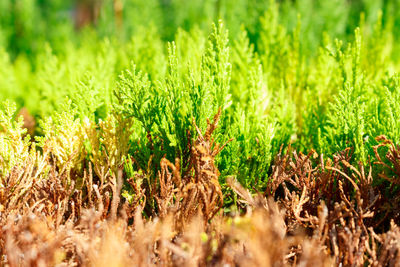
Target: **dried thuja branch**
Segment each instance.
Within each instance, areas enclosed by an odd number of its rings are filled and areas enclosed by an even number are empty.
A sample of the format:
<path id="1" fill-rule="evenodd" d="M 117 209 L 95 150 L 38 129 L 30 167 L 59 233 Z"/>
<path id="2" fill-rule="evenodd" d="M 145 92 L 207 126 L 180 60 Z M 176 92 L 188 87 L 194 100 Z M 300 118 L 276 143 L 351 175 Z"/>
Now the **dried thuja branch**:
<path id="1" fill-rule="evenodd" d="M 1 263 L 12 265 L 61 264 L 86 266 L 116 263 L 122 265 L 149 266 L 167 265 L 178 266 L 213 266 L 217 265 L 256 266 L 267 264 L 281 266 L 330 266 L 334 265 L 361 266 L 368 264 L 374 266 L 396 266 L 400 251 L 398 245 L 399 233 L 396 221 L 390 222 L 390 230 L 381 233 L 382 229 L 376 227 L 381 219 L 376 213 L 386 208 L 376 196 L 383 193 L 371 183 L 371 172 L 364 172 L 362 167 L 352 166 L 346 161 L 351 154 L 349 149 L 326 160 L 313 153 L 306 155 L 288 152 L 278 157 L 273 169 L 280 184 L 272 185 L 278 189 L 266 191 L 274 198 L 267 198 L 261 194 L 253 194 L 231 178 L 226 181 L 247 206 L 246 213 L 241 215 L 234 212 L 208 220 L 214 211 L 219 209 L 218 201 L 212 202 L 213 194 L 219 197 L 218 190 L 212 180 L 219 173 L 205 157 L 212 157 L 220 149 L 212 140 L 212 132 L 218 122 L 218 114 L 193 143 L 190 170 L 181 174 L 179 159 L 173 164 L 164 158 L 161 162 L 159 185 L 155 195 L 160 217 L 144 218 L 142 203 L 132 199 L 125 203 L 121 198 L 110 197 L 120 194 L 122 175 L 120 171 L 103 183 L 94 177 L 90 165 L 84 177 L 85 185 L 93 189 L 85 192 L 67 184 L 65 177 L 60 177 L 54 160 L 39 157 L 36 163 L 28 162 L 21 166 L 16 166 L 1 188 L 0 233 L 0 245 Z M 129 179 L 139 198 L 143 193 L 140 182 Z M 36 179 L 45 173 L 49 179 Z M 195 144 L 204 148 L 195 148 Z"/>
<path id="2" fill-rule="evenodd" d="M 195 169 L 194 178 L 195 183 L 199 183 L 202 184 L 201 193 L 205 199 L 203 199 L 203 212 L 206 218 L 210 218 L 222 207 L 223 201 L 223 197 L 218 178 L 219 178 L 219 172 L 214 163 L 215 157 L 225 146 L 227 143 L 221 146 L 213 141 L 212 135 L 218 124 L 219 119 L 221 115 L 221 109 L 219 109 L 217 114 L 215 115 L 212 123 L 207 119 L 207 128 L 203 136 L 199 128 L 195 124 L 198 135 L 198 137 L 192 147 L 191 160 L 191 167 Z M 232 141 L 230 140 L 226 142 Z"/>
<path id="3" fill-rule="evenodd" d="M 280 200 L 276 202 L 271 198 L 266 198 L 261 194 L 252 195 L 248 190 L 244 188 L 235 179 L 231 178 L 227 180 L 229 185 L 248 205 L 246 215 L 241 218 L 235 218 L 234 223 L 235 229 L 228 235 L 232 238 L 240 238 L 246 252 L 243 256 L 236 255 L 241 265 L 250 264 L 257 266 L 269 263 L 269 265 L 277 264 L 279 266 L 293 266 L 297 264 L 300 266 L 305 265 L 310 267 L 313 263 L 317 266 L 331 266 L 333 261 L 326 249 L 324 243 L 326 239 L 326 233 L 321 232 L 309 237 L 302 231 L 293 231 L 291 223 L 288 221 L 297 219 L 288 217 L 284 209 L 282 209 Z M 327 214 L 326 207 L 321 205 L 325 210 L 319 211 L 317 221 L 321 227 L 325 226 Z M 269 241 L 266 236 L 273 237 Z M 294 207 L 298 204 L 294 203 Z"/>
<path id="4" fill-rule="evenodd" d="M 58 232 L 53 228 L 47 224 L 45 220 L 33 214 L 29 216 L 20 216 L 15 214 L 9 217 L 6 223 L 0 229 L 0 235 L 4 235 L 5 239 L 4 246 L 4 250 L 0 249 L 1 254 L 7 256 L 7 262 L 9 266 L 44 266 L 60 264 L 65 259 L 62 250 L 63 241 L 66 236 L 66 232 Z"/>
<path id="5" fill-rule="evenodd" d="M 369 229 L 371 234 L 371 245 L 367 242 L 367 249 L 369 258 L 367 263 L 373 266 L 396 266 L 400 260 L 400 245 L 398 241 L 400 237 L 400 229 L 398 225 L 391 221 L 390 226 L 390 230 L 384 234 L 378 235 L 374 232 L 372 228 Z M 378 250 L 378 245 L 380 247 Z"/>
<path id="6" fill-rule="evenodd" d="M 11 170 L 9 175 L 2 181 L 0 188 L 0 197 L 2 213 L 0 217 L 2 219 L 13 213 L 21 213 L 27 210 L 33 212 L 37 212 L 45 216 L 54 223 L 54 227 L 57 227 L 69 219 L 73 221 L 79 216 L 81 207 L 80 194 L 74 194 L 75 181 L 68 182 L 66 172 L 62 176 L 57 172 L 57 168 L 52 164 L 48 158 L 48 152 L 43 156 L 38 152 L 35 157 L 31 157 L 25 161 L 23 165 L 16 166 Z"/>
<path id="7" fill-rule="evenodd" d="M 333 156 L 333 159 L 324 160 L 323 156 L 318 157 L 314 151 L 306 155 L 294 153 L 290 154 L 290 148 L 285 154 L 279 153 L 272 169 L 272 178 L 267 186 L 266 195 L 272 195 L 286 210 L 285 218 L 288 233 L 294 233 L 300 229 L 305 229 L 309 236 L 325 247 L 325 251 L 333 256 L 337 264 L 353 265 L 358 266 L 365 263 L 367 254 L 371 253 L 369 245 L 371 235 L 368 228 L 380 229 L 383 222 L 387 220 L 387 216 L 394 213 L 398 201 L 396 197 L 392 206 L 387 206 L 386 193 L 374 185 L 372 167 L 367 172 L 361 162 L 357 168 L 349 163 L 352 154 L 350 148 Z M 296 253 L 301 259 L 301 250 Z M 242 191 L 239 195 L 244 195 Z"/>
<path id="8" fill-rule="evenodd" d="M 400 150 L 399 146 L 385 136 L 379 136 L 375 139 L 380 143 L 373 147 L 375 154 L 376 160 L 374 163 L 376 167 L 375 173 L 381 178 L 382 178 L 381 187 L 380 201 L 381 208 L 379 210 L 380 225 L 383 227 L 388 227 L 388 220 L 391 219 L 398 223 L 400 222 L 399 209 L 400 211 L 400 198 L 398 193 L 400 182 Z"/>
<path id="9" fill-rule="evenodd" d="M 384 173 L 380 173 L 379 176 L 384 179 L 390 182 L 400 185 L 400 146 L 396 145 L 390 140 L 385 136 L 379 136 L 375 139 L 381 143 L 374 147 L 374 150 L 377 161 L 374 163 L 376 164 L 384 166 L 385 168 L 393 173 L 392 177 L 388 177 L 388 175 Z M 380 156 L 379 149 L 383 147 L 387 148 L 387 152 L 385 156 L 388 161 L 389 162 L 385 162 Z"/>
<path id="10" fill-rule="evenodd" d="M 159 186 L 160 186 L 158 195 L 155 196 L 158 207 L 159 215 L 162 218 L 166 216 L 170 208 L 173 204 L 176 193 L 179 192 L 182 185 L 179 166 L 179 161 L 177 158 L 175 165 L 168 161 L 167 159 L 163 158 L 160 163 L 161 169 L 158 174 L 159 178 Z"/>
<path id="11" fill-rule="evenodd" d="M 164 158 L 161 162 L 161 170 L 159 174 L 160 191 L 156 198 L 159 210 L 159 213 L 162 217 L 172 210 L 177 213 L 177 220 L 178 224 L 182 224 L 186 220 L 192 217 L 200 212 L 206 222 L 212 218 L 219 210 L 222 206 L 223 202 L 223 196 L 219 182 L 219 172 L 214 162 L 216 155 L 222 150 L 225 145 L 220 146 L 214 142 L 212 135 L 217 126 L 222 111 L 220 110 L 214 117 L 213 122 L 207 121 L 207 129 L 203 135 L 201 131 L 195 124 L 198 135 L 191 148 L 190 163 L 186 171 L 181 176 L 180 171 L 180 161 L 177 159 L 174 165 Z"/>

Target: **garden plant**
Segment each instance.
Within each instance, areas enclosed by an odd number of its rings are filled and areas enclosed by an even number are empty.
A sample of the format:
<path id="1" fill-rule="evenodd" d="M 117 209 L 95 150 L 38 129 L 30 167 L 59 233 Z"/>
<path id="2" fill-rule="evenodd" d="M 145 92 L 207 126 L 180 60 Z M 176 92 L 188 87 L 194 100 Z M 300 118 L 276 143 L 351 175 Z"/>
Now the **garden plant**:
<path id="1" fill-rule="evenodd" d="M 0 0 L 0 264 L 6 266 L 400 266 L 400 2 L 387 0 L 190 0 Z"/>

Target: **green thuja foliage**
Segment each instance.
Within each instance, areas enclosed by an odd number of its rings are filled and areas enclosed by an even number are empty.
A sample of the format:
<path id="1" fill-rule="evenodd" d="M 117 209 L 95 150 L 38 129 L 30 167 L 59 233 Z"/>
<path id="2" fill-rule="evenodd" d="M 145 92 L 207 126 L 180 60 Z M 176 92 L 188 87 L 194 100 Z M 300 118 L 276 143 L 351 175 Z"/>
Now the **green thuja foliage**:
<path id="1" fill-rule="evenodd" d="M 69 52 L 65 55 L 58 55 L 48 46 L 43 53 L 40 53 L 37 58 L 36 69 L 33 77 L 33 82 L 30 82 L 31 93 L 39 94 L 40 106 L 36 105 L 31 109 L 32 113 L 36 114 L 43 118 L 49 115 L 54 111 L 58 111 L 63 104 L 67 96 L 79 110 L 78 114 L 82 117 L 95 115 L 98 118 L 105 118 L 110 110 L 112 94 L 112 90 L 115 84 L 116 74 L 119 68 L 118 64 L 118 53 L 108 39 L 101 41 L 93 40 L 94 44 L 88 44 L 84 47 L 76 48 L 72 43 L 66 44 L 65 51 Z"/>
<path id="2" fill-rule="evenodd" d="M 161 125 L 164 114 L 165 106 L 165 102 L 160 91 L 150 82 L 148 75 L 136 70 L 135 65 L 129 70 L 124 71 L 120 76 L 117 85 L 117 89 L 114 93 L 117 100 L 115 107 L 116 112 L 121 115 L 124 119 L 135 119 L 134 129 L 132 138 L 135 140 L 131 148 L 135 156 L 136 161 L 141 169 L 145 169 L 151 158 L 155 156 L 155 160 L 160 160 L 163 153 L 157 145 L 160 145 L 159 139 L 153 139 L 154 132 L 158 130 L 159 125 Z M 154 142 L 157 142 L 155 147 Z"/>
<path id="3" fill-rule="evenodd" d="M 125 71 L 120 77 L 115 95 L 117 99 L 117 110 L 127 118 L 134 117 L 143 128 L 138 132 L 143 132 L 143 138 L 149 142 L 142 148 L 138 147 L 136 153 L 144 153 L 148 157 L 138 156 L 147 160 L 142 160 L 142 167 L 146 166 L 150 154 L 154 154 L 155 159 L 160 159 L 164 154 L 168 159 L 173 160 L 178 156 L 184 163 L 188 158 L 190 143 L 195 136 L 195 130 L 193 122 L 204 130 L 205 124 L 204 118 L 211 118 L 221 107 L 224 111 L 228 106 L 229 94 L 230 65 L 228 61 L 227 34 L 220 23 L 214 29 L 207 42 L 207 47 L 202 56 L 201 61 L 196 62 L 188 64 L 187 69 L 181 68 L 175 42 L 168 44 L 168 59 L 166 75 L 164 79 L 153 82 L 149 80 L 148 75 L 136 70 L 135 66 L 129 71 Z M 197 62 L 201 66 L 194 66 L 192 72 L 192 66 Z M 146 147 L 155 150 L 149 152 Z M 201 70 L 196 75 L 196 69 Z"/>
<path id="4" fill-rule="evenodd" d="M 377 94 L 372 101 L 368 111 L 371 115 L 371 119 L 368 126 L 371 130 L 371 137 L 385 135 L 392 140 L 394 143 L 399 144 L 400 140 L 399 123 L 399 118 L 400 114 L 398 108 L 399 103 L 400 99 L 400 86 L 399 82 L 400 82 L 398 74 L 389 75 L 384 79 L 382 81 L 382 85 L 377 86 L 375 93 Z M 373 140 L 369 140 L 372 144 L 377 145 Z"/>
<path id="5" fill-rule="evenodd" d="M 93 169 L 96 179 L 103 181 L 114 178 L 120 169 L 130 178 L 135 177 L 149 190 L 156 184 L 162 157 L 174 162 L 179 158 L 181 174 L 189 167 L 191 148 L 198 135 L 196 126 L 204 132 L 208 120 L 221 110 L 221 116 L 213 137 L 216 143 L 227 144 L 215 159 L 223 189 L 227 176 L 233 176 L 245 186 L 258 191 L 263 190 L 270 177 L 275 157 L 282 147 L 284 152 L 289 146 L 305 154 L 312 149 L 329 157 L 348 148 L 353 152 L 351 162 L 367 164 L 375 159 L 374 149 L 376 136 L 385 135 L 396 143 L 400 143 L 399 120 L 398 36 L 400 16 L 393 1 L 312 1 L 308 0 L 284 1 L 263 0 L 173 1 L 153 0 L 147 3 L 137 0 L 107 0 L 94 7 L 94 16 L 85 26 L 77 27 L 74 15 L 81 11 L 76 1 L 20 0 L 16 1 L 4 0 L 0 4 L 0 29 L 0 99 L 16 102 L 15 107 L 9 104 L 2 106 L 1 135 L 1 174 L 6 175 L 13 166 L 26 160 L 27 153 L 38 145 L 40 153 L 51 158 L 58 170 L 71 180 L 80 181 L 89 167 Z M 24 127 L 36 138 L 26 139 Z M 18 114 L 23 114 L 23 120 L 14 121 Z M 127 199 L 133 192 L 126 190 Z M 227 203 L 233 200 L 228 193 Z M 211 24 L 221 18 L 217 24 Z"/>
<path id="6" fill-rule="evenodd" d="M 387 59 L 392 47 L 390 38 L 386 39 L 387 45 L 381 44 L 390 26 L 382 27 L 382 17 L 378 15 L 378 19 L 370 34 L 365 32 L 365 28 L 356 29 L 353 42 L 346 45 L 337 40 L 333 43 L 326 38 L 325 49 L 321 49 L 318 58 L 317 72 L 312 75 L 309 81 L 306 100 L 309 104 L 309 111 L 304 112 L 304 127 L 301 142 L 310 138 L 312 143 L 305 142 L 305 148 L 309 145 L 324 153 L 331 154 L 349 147 L 354 151 L 354 160 L 365 163 L 375 156 L 372 147 L 377 144 L 374 140 L 378 135 L 393 133 L 393 115 L 397 113 L 390 107 L 396 99 L 395 77 L 385 73 L 389 68 Z M 325 76 L 318 71 L 320 70 L 331 75 L 325 75 L 327 79 L 318 79 L 322 84 L 315 83 L 317 73 L 322 77 Z M 388 90 L 387 84 L 391 84 L 392 91 Z M 394 134 L 390 136 L 395 139 Z"/>
<path id="7" fill-rule="evenodd" d="M 72 169 L 78 170 L 82 169 L 84 143 L 82 126 L 81 122 L 77 116 L 77 110 L 72 105 L 71 101 L 67 100 L 61 107 L 59 112 L 52 112 L 52 116 L 48 116 L 42 121 L 40 123 L 43 130 L 43 136 L 37 136 L 36 139 L 39 147 L 50 152 L 54 157 L 57 165 L 60 169 L 60 173 L 68 172 Z"/>
<path id="8" fill-rule="evenodd" d="M 20 90 L 15 90 L 17 86 L 17 81 L 15 77 L 14 69 L 10 61 L 8 53 L 3 49 L 0 49 L 0 79 L 1 81 L 0 86 L 1 96 L 0 96 L 3 101 L 7 99 L 13 99 L 17 100 L 19 98 Z"/>
<path id="9" fill-rule="evenodd" d="M 227 131 L 234 139 L 221 154 L 221 160 L 220 164 L 225 168 L 224 174 L 231 174 L 236 175 L 238 180 L 247 187 L 261 186 L 267 175 L 269 164 L 272 158 L 272 139 L 276 131 L 276 121 L 272 118 L 268 117 L 268 113 L 272 105 L 271 100 L 272 95 L 267 86 L 262 70 L 262 66 L 258 57 L 254 52 L 254 47 L 249 42 L 246 32 L 242 32 L 241 38 L 236 41 L 233 46 L 231 59 L 232 63 L 232 75 L 231 86 L 232 102 L 230 120 Z"/>
<path id="10" fill-rule="evenodd" d="M 167 60 L 166 59 L 164 43 L 162 41 L 159 34 L 158 35 L 157 28 L 153 25 L 146 27 L 142 27 L 138 29 L 136 34 L 132 36 L 130 41 L 126 50 L 127 54 L 122 55 L 122 60 L 126 59 L 134 61 L 138 69 L 148 74 L 149 78 L 154 81 L 161 79 L 165 75 L 166 69 Z M 127 65 L 131 62 L 126 62 Z"/>
<path id="11" fill-rule="evenodd" d="M 342 85 L 330 108 L 327 116 L 326 141 L 331 144 L 331 151 L 325 151 L 331 153 L 345 149 L 347 147 L 353 147 L 357 159 L 365 163 L 367 159 L 367 157 L 363 142 L 363 138 L 366 133 L 365 124 L 366 115 L 365 110 L 365 104 L 366 86 L 361 68 L 361 56 L 362 38 L 359 28 L 355 32 L 355 41 L 347 47 L 343 53 L 341 49 L 342 44 L 336 41 L 336 51 L 332 54 L 336 59 L 342 74 Z"/>
<path id="12" fill-rule="evenodd" d="M 203 56 L 205 50 L 207 45 L 207 36 L 205 32 L 201 30 L 197 27 L 188 32 L 181 29 L 178 29 L 175 37 L 176 51 L 180 63 L 178 67 L 180 72 L 183 77 L 191 77 L 191 79 L 195 81 L 200 79 Z"/>
<path id="13" fill-rule="evenodd" d="M 0 178 L 5 177 L 14 166 L 21 166 L 29 156 L 30 136 L 26 134 L 27 130 L 23 128 L 23 118 L 19 117 L 16 121 L 14 118 L 16 111 L 16 105 L 8 102 L 3 102 L 0 111 Z"/>

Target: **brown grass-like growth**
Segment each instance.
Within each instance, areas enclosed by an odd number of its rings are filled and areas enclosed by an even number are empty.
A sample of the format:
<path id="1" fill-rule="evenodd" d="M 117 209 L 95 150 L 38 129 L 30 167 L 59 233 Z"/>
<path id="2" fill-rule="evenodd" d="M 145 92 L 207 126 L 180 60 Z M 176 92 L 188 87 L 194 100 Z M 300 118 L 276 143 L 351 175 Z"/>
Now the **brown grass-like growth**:
<path id="1" fill-rule="evenodd" d="M 272 167 L 271 177 L 264 192 L 253 194 L 243 187 L 233 178 L 228 179 L 228 185 L 239 198 L 238 206 L 229 213 L 222 213 L 223 194 L 218 180 L 219 172 L 213 160 L 223 147 L 215 143 L 212 136 L 219 119 L 219 112 L 208 125 L 204 133 L 196 127 L 198 136 L 191 145 L 188 168 L 182 173 L 179 159 L 174 164 L 164 158 L 160 161 L 160 170 L 150 196 L 155 198 L 156 208 L 150 216 L 143 212 L 148 195 L 140 181 L 140 173 L 135 177 L 128 178 L 126 186 L 130 186 L 135 195 L 129 202 L 120 196 L 125 174 L 121 166 L 103 177 L 88 164 L 80 178 L 78 173 L 74 173 L 74 179 L 68 179 L 72 176 L 60 168 L 50 151 L 32 152 L 23 164 L 16 164 L 0 181 L 0 252 L 2 265 L 15 266 L 227 266 L 396 266 L 400 260 L 400 233 L 398 224 L 399 198 L 389 199 L 384 187 L 374 183 L 373 176 L 378 175 L 394 185 L 389 189 L 396 193 L 399 148 L 383 136 L 377 139 L 380 143 L 375 149 L 377 164 L 369 166 L 352 166 L 349 162 L 352 155 L 350 148 L 327 159 L 313 151 L 306 155 L 288 150 L 279 152 Z"/>

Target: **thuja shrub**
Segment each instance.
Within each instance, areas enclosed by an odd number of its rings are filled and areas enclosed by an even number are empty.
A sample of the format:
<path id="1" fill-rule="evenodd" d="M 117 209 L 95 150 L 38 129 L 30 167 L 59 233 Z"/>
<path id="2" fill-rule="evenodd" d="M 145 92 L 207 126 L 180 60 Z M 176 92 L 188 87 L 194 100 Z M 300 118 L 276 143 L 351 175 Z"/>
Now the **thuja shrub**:
<path id="1" fill-rule="evenodd" d="M 178 171 L 182 174 L 190 170 L 190 157 L 199 129 L 206 129 L 208 120 L 220 111 L 219 127 L 214 131 L 213 142 L 226 145 L 214 159 L 220 173 L 219 181 L 225 191 L 227 177 L 234 176 L 244 187 L 257 191 L 264 190 L 271 177 L 273 159 L 283 144 L 283 151 L 289 145 L 303 152 L 313 149 L 322 154 L 331 155 L 349 148 L 352 153 L 350 162 L 368 164 L 376 159 L 373 147 L 377 145 L 376 136 L 385 135 L 397 144 L 399 138 L 397 113 L 398 83 L 395 34 L 396 16 L 387 16 L 395 11 L 389 6 L 372 16 L 372 5 L 365 14 L 357 14 L 358 28 L 349 30 L 349 34 L 340 33 L 352 23 L 334 30 L 329 26 L 326 33 L 317 35 L 305 14 L 306 1 L 300 1 L 294 5 L 269 1 L 254 8 L 265 9 L 252 25 L 244 23 L 242 27 L 231 26 L 228 18 L 225 26 L 221 21 L 207 30 L 195 23 L 187 29 L 179 29 L 171 42 L 165 41 L 158 24 L 144 24 L 134 30 L 128 40 L 113 37 L 105 38 L 90 27 L 79 33 L 79 46 L 73 39 L 55 45 L 51 42 L 28 58 L 21 55 L 14 60 L 6 48 L 1 50 L 1 98 L 15 100 L 18 109 L 25 108 L 23 112 L 8 112 L 9 121 L 22 115 L 34 146 L 39 145 L 40 149 L 48 148 L 58 168 L 72 173 L 70 179 L 78 179 L 88 166 L 92 166 L 98 178 L 116 175 L 120 169 L 130 173 L 126 176 L 144 175 L 150 188 L 160 170 L 160 162 L 164 158 L 171 162 L 180 161 Z M 310 35 L 318 39 L 318 48 L 310 44 Z M 4 158 L 14 159 L 13 151 L 9 149 Z M 4 173 L 11 168 L 14 160 L 4 165 Z M 98 20 L 98 31 L 103 27 L 105 17 Z M 220 13 L 228 12 L 222 0 Z M 301 9 L 300 16 L 288 16 L 295 11 Z M 326 11 L 328 4 L 315 7 Z M 332 15 L 331 22 L 343 19 Z M 341 35 L 344 39 L 332 39 L 336 35 Z M 227 193 L 226 203 L 233 201 Z M 35 122 L 28 125 L 28 117 Z M 10 126 L 4 123 L 4 132 Z M 21 132 L 21 138 L 29 138 Z"/>
<path id="2" fill-rule="evenodd" d="M 6 1 L 0 3 L 0 25 L 0 99 L 5 100 L 0 107 L 0 263 L 7 265 L 86 265 L 110 263 L 138 265 L 219 265 L 258 266 L 264 264 L 329 266 L 333 264 L 357 266 L 395 265 L 399 258 L 400 160 L 399 66 L 396 37 L 400 17 L 393 1 L 237 1 L 146 1 L 92 1 L 89 24 L 56 19 L 73 7 L 64 1 L 54 1 L 45 8 L 47 1 L 24 0 Z M 47 15 L 57 32 L 49 32 L 47 24 L 43 24 Z M 235 21 L 236 17 L 243 18 L 241 26 Z M 140 21 L 136 15 L 139 9 L 143 17 Z"/>

